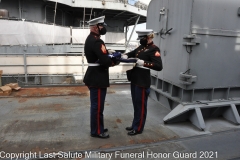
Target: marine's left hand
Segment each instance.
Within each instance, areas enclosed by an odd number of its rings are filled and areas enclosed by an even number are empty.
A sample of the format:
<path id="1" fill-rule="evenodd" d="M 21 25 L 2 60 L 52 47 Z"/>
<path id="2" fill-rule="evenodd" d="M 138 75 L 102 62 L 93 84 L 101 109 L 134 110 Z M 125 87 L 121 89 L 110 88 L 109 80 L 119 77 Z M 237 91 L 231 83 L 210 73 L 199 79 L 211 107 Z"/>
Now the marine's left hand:
<path id="1" fill-rule="evenodd" d="M 138 59 L 136 63 L 138 66 L 143 66 L 144 65 L 144 61 L 140 59 Z"/>
<path id="2" fill-rule="evenodd" d="M 122 54 L 121 57 L 123 59 L 128 59 L 128 56 L 126 54 Z"/>
<path id="3" fill-rule="evenodd" d="M 109 49 L 108 48 L 108 53 L 111 54 L 117 52 L 115 50 Z"/>

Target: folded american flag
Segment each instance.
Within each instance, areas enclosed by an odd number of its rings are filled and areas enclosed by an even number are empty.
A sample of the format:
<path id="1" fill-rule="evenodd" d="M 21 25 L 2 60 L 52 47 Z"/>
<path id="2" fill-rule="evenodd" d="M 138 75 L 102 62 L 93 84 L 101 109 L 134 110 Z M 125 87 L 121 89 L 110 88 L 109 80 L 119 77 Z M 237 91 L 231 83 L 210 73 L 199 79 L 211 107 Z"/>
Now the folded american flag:
<path id="1" fill-rule="evenodd" d="M 116 52 L 112 54 L 109 54 L 108 57 L 112 59 L 112 60 L 116 62 L 116 61 L 126 63 L 136 63 L 137 61 L 137 59 L 136 58 L 122 59 L 121 57 L 121 53 L 120 52 Z M 98 63 L 100 61 L 98 60 L 94 63 Z"/>

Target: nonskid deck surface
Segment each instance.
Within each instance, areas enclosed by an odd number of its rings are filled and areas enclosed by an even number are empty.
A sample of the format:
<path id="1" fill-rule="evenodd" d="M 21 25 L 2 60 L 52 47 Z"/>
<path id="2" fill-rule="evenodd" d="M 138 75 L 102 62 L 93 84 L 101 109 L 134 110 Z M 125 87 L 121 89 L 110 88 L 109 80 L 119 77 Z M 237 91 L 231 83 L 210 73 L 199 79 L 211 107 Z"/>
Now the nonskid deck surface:
<path id="1" fill-rule="evenodd" d="M 85 86 L 37 88 L 24 88 L 17 92 L 13 92 L 10 97 L 6 97 L 0 98 L 0 149 L 2 158 L 7 158 L 8 153 L 31 153 L 36 154 L 38 158 L 45 159 L 49 158 L 52 159 L 106 159 L 202 159 L 201 156 L 205 159 L 211 155 L 212 159 L 231 159 L 240 157 L 240 150 L 239 146 L 240 138 L 240 126 L 237 126 L 221 118 L 206 120 L 206 131 L 201 131 L 189 122 L 185 122 L 173 124 L 163 124 L 163 117 L 171 112 L 150 98 L 148 101 L 148 108 L 147 119 L 143 133 L 136 136 L 128 136 L 125 127 L 130 126 L 133 116 L 133 110 L 129 84 L 122 84 L 120 85 L 112 85 L 108 90 L 105 103 L 104 118 L 105 128 L 109 129 L 110 139 L 101 139 L 90 137 L 90 101 L 88 88 Z M 59 153 L 58 158 L 53 156 L 55 153 Z M 85 154 L 86 152 L 91 154 Z"/>

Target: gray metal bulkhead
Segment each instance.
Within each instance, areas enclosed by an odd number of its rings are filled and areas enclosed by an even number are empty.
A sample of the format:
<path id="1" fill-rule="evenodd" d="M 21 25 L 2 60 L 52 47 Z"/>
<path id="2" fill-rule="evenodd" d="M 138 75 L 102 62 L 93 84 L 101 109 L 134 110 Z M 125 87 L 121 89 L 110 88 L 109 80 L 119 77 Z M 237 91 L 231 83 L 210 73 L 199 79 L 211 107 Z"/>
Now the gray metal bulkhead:
<path id="1" fill-rule="evenodd" d="M 189 120 L 199 128 L 204 129 L 203 121 L 204 117 L 211 117 L 212 111 L 206 116 L 200 112 L 214 108 L 218 110 L 223 107 L 229 109 L 220 109 L 222 114 L 216 114 L 225 118 L 239 124 L 239 106 L 238 102 L 240 99 L 240 72 L 238 68 L 240 68 L 240 28 L 239 13 L 239 0 L 233 0 L 226 1 L 222 0 L 156 0 L 152 0 L 149 5 L 147 15 L 147 29 L 152 29 L 156 32 L 154 43 L 161 49 L 161 56 L 163 63 L 163 70 L 159 72 L 151 71 L 152 79 L 151 91 L 150 96 L 170 109 L 174 109 L 163 120 L 170 122 L 176 121 Z M 193 112 L 193 114 L 184 114 L 180 113 L 180 108 L 187 108 L 186 104 L 191 105 L 190 109 L 184 111 L 189 112 Z M 199 105 L 199 103 L 208 104 L 207 105 Z M 170 115 L 174 112 L 174 117 Z"/>

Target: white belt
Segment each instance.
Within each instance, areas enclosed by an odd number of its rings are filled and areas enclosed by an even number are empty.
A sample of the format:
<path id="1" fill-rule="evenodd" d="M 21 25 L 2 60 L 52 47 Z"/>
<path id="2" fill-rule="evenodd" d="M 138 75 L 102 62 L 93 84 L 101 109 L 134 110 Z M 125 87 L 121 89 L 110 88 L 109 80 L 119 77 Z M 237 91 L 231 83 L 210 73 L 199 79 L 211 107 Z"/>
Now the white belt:
<path id="1" fill-rule="evenodd" d="M 88 63 L 88 66 L 100 66 L 100 64 L 96 63 Z"/>
<path id="2" fill-rule="evenodd" d="M 141 66 L 137 66 L 135 67 L 146 69 L 151 70 L 149 68 Z"/>

